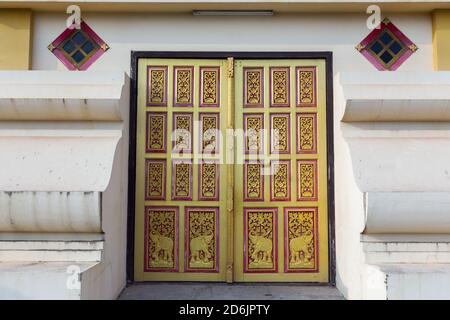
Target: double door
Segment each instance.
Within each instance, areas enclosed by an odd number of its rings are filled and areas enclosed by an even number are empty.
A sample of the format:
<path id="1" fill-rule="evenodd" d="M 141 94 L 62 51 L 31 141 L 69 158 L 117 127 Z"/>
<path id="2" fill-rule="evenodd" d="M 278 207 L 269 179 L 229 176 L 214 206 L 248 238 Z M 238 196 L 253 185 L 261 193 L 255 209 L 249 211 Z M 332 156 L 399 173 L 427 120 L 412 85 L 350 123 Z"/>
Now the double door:
<path id="1" fill-rule="evenodd" d="M 190 59 L 140 59 L 138 65 L 135 220 L 135 254 L 134 273 L 136 281 L 328 282 L 328 243 L 325 60 L 236 60 L 229 58 L 214 60 Z"/>

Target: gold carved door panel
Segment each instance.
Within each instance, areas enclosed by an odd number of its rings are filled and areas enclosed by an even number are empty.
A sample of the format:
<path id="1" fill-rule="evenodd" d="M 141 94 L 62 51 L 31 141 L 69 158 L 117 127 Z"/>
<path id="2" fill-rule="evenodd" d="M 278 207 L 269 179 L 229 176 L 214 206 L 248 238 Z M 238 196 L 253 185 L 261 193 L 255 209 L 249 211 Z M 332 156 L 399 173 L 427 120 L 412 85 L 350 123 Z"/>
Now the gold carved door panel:
<path id="1" fill-rule="evenodd" d="M 138 66 L 137 128 L 135 218 L 135 281 L 224 281 L 226 257 L 226 220 L 225 207 L 227 167 L 222 165 L 226 138 L 223 133 L 227 125 L 227 60 L 169 59 L 140 59 Z"/>
<path id="2" fill-rule="evenodd" d="M 235 254 L 234 259 L 235 281 L 265 281 L 274 282 L 281 281 L 328 282 L 328 221 L 327 198 L 327 152 L 326 129 L 326 73 L 324 60 L 237 60 L 235 67 L 235 131 L 242 132 L 243 138 L 236 140 L 235 150 L 237 159 L 235 167 L 234 217 L 235 221 Z"/>
<path id="3" fill-rule="evenodd" d="M 258 60 L 140 59 L 138 67 L 135 245 L 135 281 L 147 281 L 328 282 L 328 249 L 326 102 L 325 61 L 320 59 L 308 60 Z"/>

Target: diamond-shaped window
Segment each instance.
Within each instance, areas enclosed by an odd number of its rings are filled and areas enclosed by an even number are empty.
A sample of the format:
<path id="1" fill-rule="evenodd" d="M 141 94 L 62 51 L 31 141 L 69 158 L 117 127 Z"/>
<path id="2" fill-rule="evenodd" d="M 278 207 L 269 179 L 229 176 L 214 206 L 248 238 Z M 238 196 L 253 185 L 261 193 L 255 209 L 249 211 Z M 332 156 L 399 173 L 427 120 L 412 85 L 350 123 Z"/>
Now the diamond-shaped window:
<path id="1" fill-rule="evenodd" d="M 383 71 L 387 70 L 392 71 L 396 70 L 402 63 L 418 49 L 416 45 L 408 38 L 391 22 L 386 18 L 377 29 L 374 29 L 361 43 L 356 46 L 356 49 L 364 56 L 379 70 Z"/>
<path id="2" fill-rule="evenodd" d="M 70 70 L 85 70 L 105 52 L 110 48 L 108 46 L 83 20 L 80 25 L 80 29 L 70 29 L 68 28 L 55 39 L 48 47 L 51 52 Z"/>

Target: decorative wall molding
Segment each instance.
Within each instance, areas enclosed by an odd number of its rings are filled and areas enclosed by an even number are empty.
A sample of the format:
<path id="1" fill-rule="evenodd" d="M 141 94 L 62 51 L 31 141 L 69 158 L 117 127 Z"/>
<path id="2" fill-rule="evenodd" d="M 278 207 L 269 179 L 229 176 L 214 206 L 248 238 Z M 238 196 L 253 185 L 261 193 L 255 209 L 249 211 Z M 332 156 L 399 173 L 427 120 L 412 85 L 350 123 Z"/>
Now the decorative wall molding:
<path id="1" fill-rule="evenodd" d="M 111 173 L 116 146 L 121 137 L 124 126 L 122 120 L 127 104 L 128 91 L 126 76 L 121 72 L 73 72 L 31 71 L 29 72 L 0 72 L 0 146 L 2 153 L 0 160 L 0 190 L 5 191 L 104 191 L 108 185 Z"/>
<path id="2" fill-rule="evenodd" d="M 0 232 L 36 232 L 55 233 L 59 232 L 72 233 L 85 232 L 94 233 L 98 233 L 102 232 L 101 225 L 101 197 L 99 192 L 0 192 Z"/>
<path id="3" fill-rule="evenodd" d="M 353 173 L 358 188 L 364 193 L 365 225 L 364 234 L 437 234 L 450 232 L 450 160 L 450 92 L 450 72 L 425 72 L 413 74 L 397 72 L 393 73 L 345 73 L 336 76 L 336 106 L 343 137 L 347 143 L 351 158 Z"/>

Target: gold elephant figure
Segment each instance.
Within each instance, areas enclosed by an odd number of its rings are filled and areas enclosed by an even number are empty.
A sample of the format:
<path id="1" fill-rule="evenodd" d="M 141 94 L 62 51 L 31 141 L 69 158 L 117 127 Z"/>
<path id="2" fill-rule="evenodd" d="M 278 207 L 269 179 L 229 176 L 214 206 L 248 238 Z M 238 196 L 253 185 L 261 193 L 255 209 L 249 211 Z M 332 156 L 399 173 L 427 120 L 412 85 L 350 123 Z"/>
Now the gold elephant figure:
<path id="1" fill-rule="evenodd" d="M 312 258 L 312 254 L 309 252 L 308 248 L 310 245 L 313 239 L 311 232 L 310 232 L 301 236 L 293 238 L 290 241 L 289 250 L 290 248 L 290 263 L 298 263 L 302 260 L 305 262 L 309 262 Z M 300 254 L 302 251 L 303 253 L 303 259 L 301 259 Z"/>
<path id="2" fill-rule="evenodd" d="M 254 249 L 252 254 L 251 257 L 254 262 L 255 263 L 262 262 L 266 262 L 271 263 L 272 261 L 272 251 L 273 247 L 272 240 L 263 236 L 258 236 L 249 234 L 249 237 L 254 246 Z"/>
<path id="3" fill-rule="evenodd" d="M 173 241 L 171 238 L 158 234 L 154 234 L 150 233 L 150 237 L 151 241 L 155 244 L 155 249 L 153 253 L 152 254 L 152 259 L 156 262 L 160 262 L 160 256 L 162 261 L 166 262 L 172 262 L 173 245 Z M 161 256 L 162 253 L 162 258 Z"/>
<path id="4" fill-rule="evenodd" d="M 211 254 L 208 249 L 209 245 L 212 240 L 214 236 L 213 234 L 210 235 L 202 235 L 194 238 L 190 240 L 190 241 L 191 263 L 195 262 L 199 262 L 201 259 L 201 253 L 203 253 L 203 262 L 208 262 L 211 258 Z"/>

